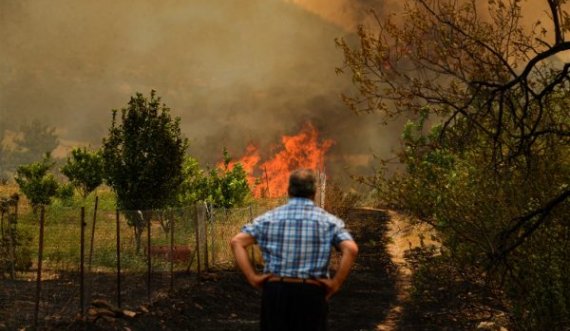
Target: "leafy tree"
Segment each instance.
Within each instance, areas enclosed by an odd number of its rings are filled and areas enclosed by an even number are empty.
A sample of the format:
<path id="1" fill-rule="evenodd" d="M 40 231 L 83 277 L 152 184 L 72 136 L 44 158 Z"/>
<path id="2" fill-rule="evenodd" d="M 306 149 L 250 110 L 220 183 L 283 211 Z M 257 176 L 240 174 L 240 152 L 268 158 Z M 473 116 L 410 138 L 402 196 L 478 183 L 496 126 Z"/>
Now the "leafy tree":
<path id="1" fill-rule="evenodd" d="M 223 168 L 217 168 L 211 169 L 206 179 L 207 187 L 207 195 L 204 200 L 216 207 L 230 208 L 243 205 L 247 198 L 251 192 L 247 180 L 247 175 L 241 164 L 237 163 L 230 167 L 231 157 L 227 150 L 224 147 L 223 155 L 224 157 Z"/>
<path id="2" fill-rule="evenodd" d="M 214 207 L 230 208 L 244 205 L 251 192 L 247 180 L 247 174 L 240 163 L 232 164 L 231 157 L 225 148 L 223 151 L 224 159 L 221 167 L 211 169 L 207 171 L 202 170 L 197 160 L 191 157 L 187 157 L 184 164 L 184 181 L 181 187 L 180 199 L 181 203 L 190 204 L 200 201 L 206 202 Z"/>
<path id="3" fill-rule="evenodd" d="M 48 172 L 53 167 L 55 163 L 53 162 L 49 153 L 47 153 L 41 161 L 36 162 L 18 167 L 15 179 L 20 188 L 21 192 L 25 194 L 34 210 L 43 205 L 48 205 L 51 203 L 51 199 L 56 195 L 59 185 L 53 175 Z"/>
<path id="4" fill-rule="evenodd" d="M 162 208 L 175 202 L 183 179 L 182 167 L 187 144 L 187 140 L 181 136 L 178 118 L 174 119 L 170 116 L 170 109 L 160 103 L 160 99 L 153 89 L 149 100 L 139 93 L 130 99 L 127 107 L 122 109 L 119 123 L 117 119 L 117 110 L 113 111 L 112 125 L 109 131 L 109 135 L 103 141 L 102 155 L 107 182 L 117 194 L 117 203 L 120 208 L 126 211 L 135 211 L 127 214 L 128 223 L 134 228 L 138 251 L 140 247 L 140 240 L 144 227 L 150 220 L 152 209 Z"/>
<path id="5" fill-rule="evenodd" d="M 570 322 L 570 279 L 568 275 L 570 260 L 565 248 L 570 243 L 567 217 L 570 213 L 570 105 L 569 64 L 559 55 L 570 49 L 566 36 L 570 28 L 570 17 L 563 7 L 566 1 L 544 0 L 544 8 L 550 11 L 549 27 L 540 22 L 526 27 L 522 15 L 523 1 L 489 1 L 485 12 L 476 0 L 456 1 L 408 0 L 404 7 L 405 20 L 378 19 L 378 28 L 372 31 L 360 26 L 357 47 L 344 40 L 337 40 L 345 55 L 345 67 L 338 70 L 351 72 L 356 89 L 355 95 L 344 95 L 344 101 L 356 112 L 380 112 L 389 117 L 404 115 L 417 119 L 406 126 L 403 136 L 404 149 L 399 156 L 407 171 L 388 179 L 380 174 L 369 182 L 381 193 L 385 202 L 411 211 L 436 228 L 443 245 L 442 252 L 466 275 L 486 275 L 487 285 L 500 289 L 521 328 L 538 329 L 557 329 Z M 425 129 L 428 123 L 434 124 L 433 128 Z"/>
<path id="6" fill-rule="evenodd" d="M 183 166 L 183 177 L 184 179 L 180 188 L 179 200 L 181 204 L 191 205 L 199 201 L 204 201 L 208 195 L 208 183 L 205 171 L 201 169 L 199 162 L 194 158 L 190 156 L 186 156 Z"/>
<path id="7" fill-rule="evenodd" d="M 62 167 L 61 171 L 70 181 L 72 185 L 80 191 L 83 198 L 85 198 L 93 191 L 103 183 L 103 159 L 100 151 L 92 152 L 89 151 L 85 148 L 76 148 L 72 150 L 71 155 L 67 160 L 66 164 Z"/>

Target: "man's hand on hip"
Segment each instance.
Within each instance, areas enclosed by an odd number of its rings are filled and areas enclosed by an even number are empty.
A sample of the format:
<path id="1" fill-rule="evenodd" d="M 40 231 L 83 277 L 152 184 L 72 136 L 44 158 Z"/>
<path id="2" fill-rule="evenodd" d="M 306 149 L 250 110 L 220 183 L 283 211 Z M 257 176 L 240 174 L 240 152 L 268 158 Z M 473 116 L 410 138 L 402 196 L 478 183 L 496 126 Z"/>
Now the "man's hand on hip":
<path id="1" fill-rule="evenodd" d="M 249 284 L 255 288 L 261 289 L 263 285 L 272 275 L 270 274 L 252 274 L 248 279 Z"/>
<path id="2" fill-rule="evenodd" d="M 326 278 L 322 279 L 318 279 L 318 281 L 324 285 L 326 289 L 326 298 L 327 300 L 331 298 L 335 293 L 339 291 L 340 287 L 340 284 L 335 279 L 331 279 Z"/>

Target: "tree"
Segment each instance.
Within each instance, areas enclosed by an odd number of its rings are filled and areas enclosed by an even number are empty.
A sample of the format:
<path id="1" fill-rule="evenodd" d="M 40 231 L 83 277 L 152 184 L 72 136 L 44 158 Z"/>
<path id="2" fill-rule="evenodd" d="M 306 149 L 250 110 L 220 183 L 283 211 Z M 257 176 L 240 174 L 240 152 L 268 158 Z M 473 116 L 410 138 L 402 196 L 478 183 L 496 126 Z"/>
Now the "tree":
<path id="1" fill-rule="evenodd" d="M 206 202 L 213 207 L 224 208 L 238 207 L 244 205 L 250 195 L 251 191 L 247 181 L 247 174 L 240 163 L 232 163 L 230 155 L 224 147 L 223 155 L 224 160 L 221 166 L 205 171 L 201 169 L 197 160 L 191 157 L 187 157 L 184 164 L 184 181 L 182 185 L 179 198 L 181 203 L 190 204 L 200 201 Z"/>
<path id="2" fill-rule="evenodd" d="M 190 156 L 186 156 L 183 166 L 183 182 L 180 188 L 179 201 L 181 204 L 192 205 L 199 201 L 204 201 L 208 195 L 208 183 L 205 171 L 201 169 L 199 162 L 194 158 Z"/>
<path id="3" fill-rule="evenodd" d="M 402 22 L 377 17 L 378 33 L 361 26 L 358 31 L 358 47 L 345 40 L 337 40 L 345 55 L 345 67 L 338 69 L 352 73 L 356 94 L 343 96 L 345 101 L 355 112 L 381 112 L 389 118 L 402 115 L 414 118 L 403 131 L 404 148 L 399 157 L 407 171 L 390 179 L 379 176 L 369 182 L 383 193 L 386 201 L 413 212 L 438 230 L 446 252 L 463 268 L 486 274 L 491 282 L 505 290 L 518 320 L 526 327 L 541 329 L 556 329 L 570 319 L 570 289 L 566 286 L 570 281 L 566 274 L 570 260 L 564 249 L 569 242 L 567 216 L 570 212 L 570 109 L 570 63 L 565 62 L 561 54 L 570 49 L 566 36 L 570 29 L 570 17 L 563 6 L 567 1 L 545 0 L 543 4 L 550 14 L 549 26 L 540 22 L 526 27 L 521 13 L 525 4 L 521 0 L 489 1 L 487 9 L 475 0 L 458 1 L 411 0 L 405 2 Z M 425 129 L 428 123 L 435 124 L 432 129 Z"/>
<path id="4" fill-rule="evenodd" d="M 61 171 L 70 181 L 74 187 L 80 191 L 83 198 L 85 198 L 93 191 L 103 183 L 103 159 L 100 151 L 91 152 L 84 148 L 74 148 L 71 153 L 71 156 L 67 159 L 66 164 L 62 167 Z"/>
<path id="5" fill-rule="evenodd" d="M 134 228 L 138 252 L 140 248 L 140 239 L 145 225 L 150 221 L 151 210 L 161 208 L 175 202 L 183 179 L 182 165 L 187 147 L 187 141 L 181 134 L 178 118 L 174 119 L 170 116 L 170 109 L 160 103 L 160 99 L 153 89 L 149 100 L 138 92 L 135 97 L 131 97 L 127 107 L 121 110 L 120 124 L 117 120 L 117 110 L 113 111 L 112 123 L 108 136 L 103 141 L 102 153 L 106 178 L 108 183 L 116 193 L 118 207 L 126 211 L 131 211 L 135 213 L 127 213 L 128 222 Z"/>
<path id="6" fill-rule="evenodd" d="M 21 192 L 25 194 L 33 208 L 35 212 L 39 206 L 51 204 L 51 200 L 56 194 L 59 186 L 53 175 L 48 172 L 53 167 L 55 163 L 53 162 L 49 153 L 47 153 L 41 161 L 36 162 L 26 165 L 18 166 L 17 173 L 15 179 L 20 188 Z"/>

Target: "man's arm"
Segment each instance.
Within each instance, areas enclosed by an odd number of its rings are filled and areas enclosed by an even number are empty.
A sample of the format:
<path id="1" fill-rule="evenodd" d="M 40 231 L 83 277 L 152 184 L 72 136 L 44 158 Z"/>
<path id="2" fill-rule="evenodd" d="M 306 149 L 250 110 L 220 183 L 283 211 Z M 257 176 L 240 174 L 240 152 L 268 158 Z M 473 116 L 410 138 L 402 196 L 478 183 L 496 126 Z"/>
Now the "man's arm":
<path id="1" fill-rule="evenodd" d="M 356 257 L 358 253 L 358 247 L 356 243 L 352 240 L 344 240 L 339 243 L 339 248 L 341 252 L 341 258 L 339 267 L 337 271 L 332 279 L 319 279 L 320 282 L 324 284 L 327 288 L 327 293 L 326 298 L 328 299 L 338 291 L 346 279 L 355 261 Z"/>
<path id="2" fill-rule="evenodd" d="M 261 288 L 263 284 L 271 275 L 269 274 L 257 274 L 249 260 L 246 248 L 256 243 L 254 237 L 246 233 L 241 232 L 232 238 L 231 243 L 232 250 L 237 264 L 239 268 L 242 272 L 248 281 L 253 287 L 257 288 Z"/>

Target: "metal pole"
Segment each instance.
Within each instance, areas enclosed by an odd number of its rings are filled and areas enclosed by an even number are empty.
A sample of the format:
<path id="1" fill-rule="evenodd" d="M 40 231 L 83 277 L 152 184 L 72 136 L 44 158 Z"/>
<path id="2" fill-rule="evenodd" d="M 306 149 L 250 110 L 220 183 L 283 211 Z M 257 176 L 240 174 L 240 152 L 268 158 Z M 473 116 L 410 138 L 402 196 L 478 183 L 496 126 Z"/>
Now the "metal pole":
<path id="1" fill-rule="evenodd" d="M 198 276 L 200 275 L 201 271 L 201 265 L 200 244 L 200 236 L 199 225 L 202 213 L 202 209 L 203 207 L 200 203 L 196 203 L 196 210 L 195 227 L 196 245 L 197 267 L 197 272 Z"/>
<path id="2" fill-rule="evenodd" d="M 255 261 L 255 256 L 254 245 L 252 245 L 251 248 L 251 257 L 252 265 L 254 266 L 254 270 L 256 266 Z M 253 214 L 252 205 L 250 205 L 249 208 L 249 222 L 251 223 L 253 219 Z"/>
<path id="3" fill-rule="evenodd" d="M 205 271 L 208 272 L 209 270 L 208 241 L 208 223 L 207 214 L 206 216 L 203 220 L 204 228 L 204 253 Z"/>
<path id="4" fill-rule="evenodd" d="M 151 222 L 149 218 L 147 221 L 147 297 L 150 304 L 151 301 Z M 147 218 L 146 216 L 142 219 Z"/>
<path id="5" fill-rule="evenodd" d="M 2 208 L 1 214 L 1 218 L 0 222 L 1 226 L 1 231 L 2 239 L 6 238 L 5 237 L 4 232 L 4 215 L 5 213 L 3 209 Z"/>
<path id="6" fill-rule="evenodd" d="M 268 198 L 272 197 L 270 195 L 269 186 L 269 182 L 267 170 L 267 169 L 265 165 L 264 169 L 266 180 L 266 193 L 267 193 L 266 197 Z"/>
<path id="7" fill-rule="evenodd" d="M 171 216 L 170 237 L 170 290 L 173 291 L 174 285 L 174 266 L 173 268 L 174 260 L 174 236 L 175 218 Z"/>
<path id="8" fill-rule="evenodd" d="M 92 232 L 91 231 L 90 246 L 89 257 L 88 266 L 89 264 L 88 270 L 91 271 L 92 260 L 94 243 L 95 229 L 96 220 L 98 205 L 98 196 L 96 196 L 95 199 L 94 211 L 93 215 Z"/>
<path id="9" fill-rule="evenodd" d="M 211 247 L 211 251 L 210 255 L 212 260 L 212 266 L 215 267 L 216 263 L 216 250 L 215 235 L 215 231 L 217 231 L 216 225 L 215 223 L 214 212 L 210 213 L 210 221 L 211 225 L 210 230 L 211 235 L 210 237 Z"/>
<path id="10" fill-rule="evenodd" d="M 8 240 L 10 260 L 10 276 L 12 280 L 14 280 L 16 275 L 15 274 L 15 242 L 14 244 L 15 234 L 14 225 L 11 223 L 15 220 L 15 215 L 9 215 L 8 218 Z"/>
<path id="11" fill-rule="evenodd" d="M 84 266 L 85 244 L 85 225 L 86 227 L 85 218 L 85 206 L 81 207 L 80 228 L 80 286 L 80 312 L 82 317 L 84 314 L 84 292 L 85 288 L 84 287 Z"/>
<path id="12" fill-rule="evenodd" d="M 39 309 L 41 293 L 42 266 L 43 253 L 44 231 L 44 227 L 45 207 L 41 205 L 40 216 L 40 227 L 39 240 L 38 263 L 37 269 L 36 292 L 36 298 L 34 316 L 34 325 L 36 330 L 38 329 L 38 325 Z"/>
<path id="13" fill-rule="evenodd" d="M 116 209 L 116 245 L 117 267 L 117 305 L 120 309 L 121 305 L 121 268 L 120 245 L 120 220 L 119 211 L 120 210 Z"/>

